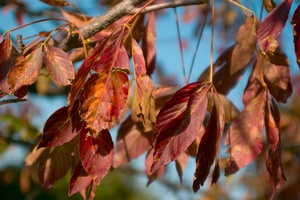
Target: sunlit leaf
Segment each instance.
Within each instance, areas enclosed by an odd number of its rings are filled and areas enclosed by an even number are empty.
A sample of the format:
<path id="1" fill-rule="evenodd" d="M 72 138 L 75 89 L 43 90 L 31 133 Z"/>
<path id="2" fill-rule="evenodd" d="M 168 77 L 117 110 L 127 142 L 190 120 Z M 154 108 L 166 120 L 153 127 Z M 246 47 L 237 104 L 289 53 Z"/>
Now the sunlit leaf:
<path id="1" fill-rule="evenodd" d="M 129 163 L 129 162 L 138 157 L 144 153 L 149 149 L 150 145 L 150 141 L 152 134 L 151 132 L 143 132 L 143 126 L 141 122 L 139 122 L 135 123 L 132 119 L 130 115 L 121 125 L 118 131 L 117 141 L 116 146 L 116 151 L 114 157 L 113 167 L 116 168 L 120 166 L 121 165 Z"/>
<path id="2" fill-rule="evenodd" d="M 282 53 L 279 49 L 275 49 L 277 50 L 271 55 L 267 54 L 266 53 L 267 59 L 262 58 L 262 62 L 264 81 L 267 85 L 268 89 L 273 96 L 278 102 L 282 102 L 286 103 L 287 99 L 291 96 L 292 92 L 292 85 L 290 81 L 290 69 L 286 55 Z"/>
<path id="3" fill-rule="evenodd" d="M 265 8 L 267 11 L 267 12 L 271 12 L 276 6 L 276 2 L 275 4 L 274 0 L 263 0 L 263 4 Z"/>
<path id="4" fill-rule="evenodd" d="M 42 139 L 38 146 L 38 148 L 43 147 L 53 147 L 62 145 L 67 142 L 68 142 L 74 138 L 81 131 L 82 125 L 81 121 L 79 114 L 79 105 L 78 100 L 76 106 L 74 106 L 69 117 L 68 112 L 68 107 L 63 107 L 54 112 L 48 119 L 45 124 L 44 126 Z"/>
<path id="5" fill-rule="evenodd" d="M 62 6 L 60 7 L 71 5 L 71 4 L 64 0 L 39 0 L 47 4 L 54 6 Z"/>
<path id="6" fill-rule="evenodd" d="M 271 189 L 272 191 L 270 195 L 270 199 L 274 198 L 277 191 L 283 186 L 286 181 L 286 179 L 283 168 L 281 156 L 281 148 L 280 123 L 280 115 L 279 110 L 275 102 L 274 101 L 270 102 L 269 101 L 267 102 L 265 118 L 266 134 L 268 143 L 268 147 L 266 155 L 266 164 L 270 177 Z"/>
<path id="7" fill-rule="evenodd" d="M 244 108 L 237 117 L 232 123 L 228 131 L 225 143 L 230 145 L 228 152 L 230 155 L 227 165 L 225 169 L 225 177 L 233 174 L 241 168 L 245 167 L 248 164 L 253 161 L 262 150 L 262 132 L 264 124 L 264 108 L 266 100 L 266 92 L 267 91 L 263 90 Z"/>
<path id="8" fill-rule="evenodd" d="M 293 26 L 294 45 L 294 49 L 297 61 L 298 66 L 300 67 L 300 35 L 300 4 L 295 11 L 292 18 L 291 23 Z"/>
<path id="9" fill-rule="evenodd" d="M 58 83 L 63 85 L 67 85 L 71 84 L 69 80 L 74 79 L 74 68 L 69 58 L 68 54 L 63 51 L 60 49 L 51 45 L 45 45 L 44 48 L 44 61 L 49 73 L 54 80 Z"/>
<path id="10" fill-rule="evenodd" d="M 149 15 L 149 17 L 145 28 L 142 40 L 142 49 L 145 56 L 147 72 L 148 75 L 151 75 L 153 72 L 155 68 L 156 60 L 156 30 L 155 13 L 153 12 L 152 11 Z"/>
<path id="11" fill-rule="evenodd" d="M 35 82 L 37 79 L 42 66 L 42 60 L 43 62 L 42 54 L 43 56 L 42 50 L 42 46 L 41 46 L 34 50 L 23 59 L 19 60 L 9 71 L 7 75 L 7 83 L 9 84 L 10 88 L 13 92 L 20 88 L 21 86 L 25 85 L 29 85 Z"/>
<path id="12" fill-rule="evenodd" d="M 268 51 L 274 52 L 278 45 L 276 40 L 275 40 L 279 35 L 284 27 L 288 17 L 291 5 L 293 1 L 294 0 L 284 0 L 283 2 L 279 4 L 276 8 L 272 10 L 260 25 L 257 31 L 257 40 L 261 50 L 263 54 L 267 52 Z"/>
<path id="13" fill-rule="evenodd" d="M 87 57 L 77 71 L 75 77 L 74 81 L 72 85 L 68 96 L 69 112 L 71 112 L 71 110 L 76 99 L 82 90 L 85 82 L 93 66 L 99 55 L 100 54 L 104 51 L 104 48 L 106 44 L 107 40 L 105 40 L 96 47 L 88 58 Z"/>
<path id="14" fill-rule="evenodd" d="M 10 35 L 11 34 L 7 33 L 6 37 L 0 44 L 0 88 L 1 92 L 0 97 L 10 93 L 9 86 L 7 83 L 7 79 L 6 79 L 8 71 L 9 71 L 11 67 L 13 67 L 19 54 L 19 53 L 13 45 L 11 39 L 10 40 Z"/>
<path id="15" fill-rule="evenodd" d="M 79 152 L 83 167 L 86 171 L 93 179 L 98 186 L 103 178 L 108 172 L 112 164 L 114 152 L 113 148 L 115 148 L 113 144 L 112 139 L 108 130 L 103 130 L 96 134 L 91 133 L 88 129 L 81 130 L 80 137 Z"/>
<path id="16" fill-rule="evenodd" d="M 152 145 L 154 148 L 154 157 L 151 169 L 152 173 L 176 159 L 187 149 L 196 137 L 196 135 L 200 130 L 205 116 L 207 105 L 207 93 L 211 85 L 206 82 L 196 82 L 187 85 L 175 93 L 173 97 L 167 102 L 159 112 L 152 140 Z"/>
<path id="17" fill-rule="evenodd" d="M 145 131 L 151 131 L 156 119 L 155 118 L 155 104 L 153 94 L 154 84 L 149 76 L 147 75 L 144 57 L 142 51 L 135 40 L 132 40 L 132 56 L 134 64 L 134 70 L 135 86 L 134 97 L 132 103 L 132 116 L 135 121 L 142 121 L 145 127 Z"/>

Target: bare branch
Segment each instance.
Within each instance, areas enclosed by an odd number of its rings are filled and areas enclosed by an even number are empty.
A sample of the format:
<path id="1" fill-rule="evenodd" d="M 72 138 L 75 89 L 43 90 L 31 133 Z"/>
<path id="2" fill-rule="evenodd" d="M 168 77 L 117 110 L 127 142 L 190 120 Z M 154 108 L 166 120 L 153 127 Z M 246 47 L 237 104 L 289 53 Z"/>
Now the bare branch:
<path id="1" fill-rule="evenodd" d="M 89 38 L 104 29 L 117 20 L 127 15 L 132 15 L 139 11 L 139 8 L 135 7 L 140 4 L 144 1 L 142 0 L 125 0 L 110 9 L 103 15 L 96 18 L 95 20 L 83 27 L 79 30 L 82 34 L 85 39 Z M 188 0 L 184 1 L 178 1 L 159 4 L 149 6 L 139 13 L 142 14 L 168 8 L 173 8 L 183 6 L 195 5 L 204 4 L 208 2 L 208 0 Z M 78 34 L 72 34 L 74 35 L 69 35 L 64 39 L 60 42 L 59 46 L 62 50 L 67 51 L 74 48 L 82 46 L 82 41 Z"/>

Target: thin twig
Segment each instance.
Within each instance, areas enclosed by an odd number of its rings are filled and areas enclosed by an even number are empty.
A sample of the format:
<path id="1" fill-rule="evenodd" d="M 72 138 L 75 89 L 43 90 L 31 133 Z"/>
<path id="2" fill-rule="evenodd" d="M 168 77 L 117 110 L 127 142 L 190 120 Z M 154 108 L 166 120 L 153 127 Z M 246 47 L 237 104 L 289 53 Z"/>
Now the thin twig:
<path id="1" fill-rule="evenodd" d="M 13 103 L 17 103 L 27 101 L 26 99 L 6 99 L 8 100 L 4 100 L 0 101 L 0 105 L 8 104 Z"/>
<path id="2" fill-rule="evenodd" d="M 214 37 L 214 23 L 215 19 L 214 15 L 215 11 L 215 6 L 214 2 L 215 4 L 214 0 L 212 0 L 212 23 L 211 36 L 211 40 L 210 55 L 210 82 L 213 82 L 213 67 L 214 69 L 213 64 L 213 53 Z"/>

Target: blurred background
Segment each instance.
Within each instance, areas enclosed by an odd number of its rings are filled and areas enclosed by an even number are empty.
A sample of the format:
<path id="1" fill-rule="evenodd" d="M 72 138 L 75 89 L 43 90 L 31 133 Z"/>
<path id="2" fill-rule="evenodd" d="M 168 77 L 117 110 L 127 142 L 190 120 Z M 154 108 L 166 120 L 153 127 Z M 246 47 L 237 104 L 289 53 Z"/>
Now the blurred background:
<path id="1" fill-rule="evenodd" d="M 0 200 L 36 200 L 41 199 L 45 200 L 82 199 L 78 194 L 68 198 L 68 189 L 70 173 L 48 190 L 42 188 L 34 168 L 25 166 L 25 158 L 37 142 L 47 118 L 57 109 L 66 105 L 68 88 L 64 88 L 57 85 L 47 76 L 40 76 L 37 82 L 30 87 L 26 102 L 0 105 Z M 194 195 L 192 188 L 193 175 L 195 170 L 195 160 L 190 158 L 183 174 L 183 180 L 181 185 L 174 163 L 169 164 L 165 175 L 147 186 L 148 179 L 144 173 L 144 165 L 145 155 L 127 165 L 111 170 L 98 187 L 95 199 L 161 200 L 204 199 L 265 199 L 266 192 L 269 188 L 269 176 L 265 166 L 265 155 L 261 154 L 256 161 L 232 176 L 224 177 L 221 170 L 221 177 L 218 183 L 211 188 L 209 179 L 201 190 Z M 294 57 L 292 26 L 289 22 L 294 11 L 300 2 L 294 1 L 287 24 L 279 39 L 280 45 L 289 58 L 294 93 L 286 104 L 280 105 L 282 140 L 282 156 L 287 182 L 278 194 L 277 199 L 300 199 L 300 103 L 300 81 L 299 70 Z M 159 12 L 156 16 L 157 39 L 156 43 L 157 53 L 156 70 L 152 76 L 157 85 L 176 84 L 183 87 L 184 83 L 176 23 L 176 18 L 173 8 Z M 209 65 L 211 29 L 211 18 L 209 17 L 203 33 L 198 52 L 195 52 L 203 21 L 205 6 L 191 6 L 184 8 L 177 8 L 186 72 L 190 71 L 193 57 L 196 55 L 194 66 L 192 70 L 190 82 L 196 81 L 204 69 Z M 40 19 L 55 17 L 63 18 L 59 9 L 77 10 L 73 7 L 63 8 L 49 6 L 37 0 L 0 0 L 0 34 L 21 25 Z M 238 29 L 244 21 L 244 17 L 240 8 L 227 1 L 216 0 L 216 16 L 214 60 L 225 50 L 235 42 L 235 35 Z M 85 15 L 95 17 L 104 13 L 110 5 L 119 1 L 102 0 L 89 0 L 83 1 L 77 0 L 69 1 L 75 4 Z M 17 33 L 21 33 L 25 42 L 31 41 L 34 35 L 43 31 L 49 31 L 61 23 L 57 21 L 50 21 L 32 25 L 10 33 L 15 45 Z M 242 97 L 253 63 L 251 63 L 237 86 L 227 95 L 239 109 L 243 109 Z M 242 1 L 243 5 L 252 10 L 259 16 L 261 8 L 261 1 Z M 222 146 L 221 151 L 221 169 L 224 169 L 227 157 L 226 152 L 227 147 Z M 118 126 L 110 132 L 115 139 Z M 75 68 L 79 67 L 82 62 L 75 62 Z M 262 20 L 268 13 L 263 10 Z M 157 4 L 164 0 L 157 0 Z M 274 1 L 278 3 L 282 1 Z"/>

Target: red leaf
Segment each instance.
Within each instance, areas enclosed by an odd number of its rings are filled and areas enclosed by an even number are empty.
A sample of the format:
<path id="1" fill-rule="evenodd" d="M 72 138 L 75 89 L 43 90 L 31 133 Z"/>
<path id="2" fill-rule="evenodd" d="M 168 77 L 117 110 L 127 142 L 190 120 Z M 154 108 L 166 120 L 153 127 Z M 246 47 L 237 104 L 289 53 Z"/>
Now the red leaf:
<path id="1" fill-rule="evenodd" d="M 71 84 L 69 79 L 74 79 L 74 68 L 71 62 L 67 53 L 56 47 L 49 45 L 45 45 L 44 48 L 44 61 L 49 73 L 54 80 L 58 83 L 63 85 L 67 85 Z"/>
<path id="2" fill-rule="evenodd" d="M 198 149 L 196 157 L 196 169 L 194 177 L 193 187 L 194 193 L 200 189 L 200 184 L 202 187 L 205 182 L 210 171 L 210 169 L 213 163 L 215 158 L 218 161 L 220 145 L 221 140 L 223 131 L 224 130 L 225 116 L 224 110 L 222 105 L 216 94 L 212 94 L 217 96 L 213 99 L 214 103 L 211 112 L 208 124 L 207 124 L 205 132 L 201 139 Z M 217 162 L 214 171 L 213 176 L 212 183 L 216 182 L 218 178 L 218 164 Z"/>
<path id="3" fill-rule="evenodd" d="M 42 46 L 41 46 L 34 50 L 23 59 L 18 61 L 9 71 L 7 75 L 7 82 L 9 85 L 11 90 L 14 92 L 24 85 L 29 85 L 35 82 L 37 79 L 42 66 L 42 60 L 43 62 L 42 55 L 43 55 L 42 50 Z"/>
<path id="4" fill-rule="evenodd" d="M 180 183 L 182 184 L 182 180 L 183 172 L 185 169 L 188 162 L 189 156 L 186 152 L 184 152 L 175 160 L 176 168 L 177 172 L 180 179 Z"/>
<path id="5" fill-rule="evenodd" d="M 300 37 L 300 6 L 300 4 L 295 11 L 292 18 L 291 23 L 293 26 L 294 45 L 295 54 L 297 59 L 297 63 L 300 68 Z"/>
<path id="6" fill-rule="evenodd" d="M 87 173 L 83 167 L 81 162 L 79 162 L 77 166 L 73 172 L 70 181 L 70 183 L 68 195 L 70 196 L 76 193 L 81 191 L 85 191 L 89 186 L 89 185 L 94 183 L 94 181 L 92 177 Z"/>
<path id="7" fill-rule="evenodd" d="M 258 43 L 263 54 L 267 52 L 268 51 L 274 52 L 278 45 L 276 40 L 275 40 L 279 35 L 284 27 L 288 17 L 291 5 L 293 1 L 294 0 L 285 0 L 280 4 L 276 7 L 276 8 L 272 10 L 260 25 L 257 32 L 257 37 Z"/>
<path id="8" fill-rule="evenodd" d="M 281 158 L 281 150 L 280 145 L 281 147 L 280 134 L 280 128 L 279 130 L 280 122 L 280 115 L 279 110 L 275 102 L 273 100 L 271 104 L 268 100 L 266 108 L 265 122 L 266 128 L 266 133 L 269 147 L 268 147 L 266 155 L 266 163 L 267 169 L 270 175 L 270 179 L 271 187 L 272 191 L 270 195 L 270 199 L 273 199 L 277 191 L 283 186 L 286 181 L 286 179 L 283 168 Z"/>
<path id="9" fill-rule="evenodd" d="M 19 54 L 15 47 L 14 47 L 10 38 L 10 34 L 8 32 L 6 36 L 6 37 L 0 44 L 0 53 L 1 51 L 0 58 L 0 88 L 1 92 L 0 97 L 10 93 L 9 89 L 9 85 L 7 84 L 7 80 L 6 78 L 7 74 L 10 69 L 14 65 Z"/>
<path id="10" fill-rule="evenodd" d="M 116 71 L 111 72 L 110 76 L 104 73 L 98 74 L 93 74 L 86 83 L 84 88 L 85 88 L 80 97 L 82 102 L 81 109 L 82 107 L 81 114 L 82 119 L 86 121 L 88 127 L 96 131 L 97 132 L 110 127 L 114 125 L 118 120 L 122 111 L 125 107 L 126 102 L 128 93 L 128 89 L 129 85 L 127 75 L 121 71 Z"/>
<path id="11" fill-rule="evenodd" d="M 195 138 L 201 127 L 205 116 L 207 105 L 207 93 L 211 86 L 211 85 L 206 82 L 197 82 L 187 85 L 175 93 L 173 97 L 167 102 L 159 112 L 152 140 L 152 145 L 154 148 L 154 157 L 151 172 L 152 173 L 176 159 L 188 148 Z"/>
<path id="12" fill-rule="evenodd" d="M 148 75 L 151 75 L 153 72 L 155 68 L 156 60 L 156 44 L 155 46 L 156 40 L 156 30 L 155 13 L 153 12 L 154 13 L 150 13 L 148 21 L 145 28 L 142 40 L 142 49 L 145 56 L 147 72 Z"/>
<path id="13" fill-rule="evenodd" d="M 146 174 L 148 178 L 147 187 L 154 181 L 164 175 L 166 168 L 166 166 L 164 166 L 157 170 L 153 173 L 151 171 L 151 166 L 153 162 L 153 156 L 154 150 L 152 149 L 150 149 L 146 157 L 145 162 L 145 174 Z"/>
<path id="14" fill-rule="evenodd" d="M 266 92 L 267 91 L 263 90 L 244 108 L 237 117 L 232 123 L 227 133 L 225 144 L 230 144 L 230 147 L 228 151 L 230 155 L 230 159 L 228 160 L 228 164 L 225 170 L 225 176 L 229 176 L 253 161 L 262 150 L 262 132 L 264 124 L 264 108 L 266 100 Z"/>
<path id="15" fill-rule="evenodd" d="M 149 149 L 150 145 L 150 138 L 153 134 L 150 132 L 144 132 L 143 129 L 143 125 L 139 122 L 137 123 L 133 122 L 131 117 L 129 116 L 121 125 L 118 131 L 117 141 L 116 146 L 116 154 L 115 152 L 113 167 L 116 168 L 120 166 L 121 165 L 126 164 L 144 153 Z"/>
<path id="16" fill-rule="evenodd" d="M 142 121 L 145 127 L 145 131 L 151 131 L 156 120 L 155 109 L 155 104 L 153 96 L 154 84 L 151 79 L 146 73 L 146 69 L 145 62 L 142 50 L 141 50 L 136 41 L 132 38 L 132 56 L 134 63 L 134 76 L 136 84 L 135 85 L 134 97 L 132 103 L 132 118 L 136 121 Z"/>
<path id="17" fill-rule="evenodd" d="M 82 164 L 87 173 L 91 176 L 97 185 L 99 185 L 102 179 L 108 172 L 112 164 L 113 156 L 114 153 L 113 148 L 113 144 L 112 139 L 108 130 L 103 130 L 95 135 L 96 134 L 90 135 L 92 133 L 88 129 L 84 129 L 80 134 L 80 140 L 79 151 Z"/>
<path id="18" fill-rule="evenodd" d="M 268 89 L 272 95 L 278 102 L 282 102 L 286 103 L 287 99 L 291 96 L 292 92 L 292 86 L 290 80 L 290 70 L 289 65 L 287 59 L 287 57 L 277 48 L 274 54 L 268 55 L 270 54 L 266 54 L 268 61 L 266 59 L 262 58 L 262 62 L 264 81 L 267 85 Z"/>
<path id="19" fill-rule="evenodd" d="M 68 107 L 63 107 L 54 112 L 48 119 L 46 122 L 44 127 L 42 139 L 38 146 L 38 148 L 45 147 L 52 147 L 59 146 L 73 139 L 81 130 L 83 126 L 79 115 L 79 104 L 77 100 L 76 106 L 74 106 L 70 115 L 69 117 L 68 112 Z"/>
<path id="20" fill-rule="evenodd" d="M 88 58 L 87 57 L 77 71 L 76 74 L 73 85 L 72 85 L 68 96 L 69 112 L 71 112 L 74 103 L 78 95 L 79 95 L 83 88 L 85 82 L 93 66 L 99 55 L 100 54 L 104 51 L 104 48 L 106 44 L 107 40 L 105 40 L 97 46 Z"/>
<path id="21" fill-rule="evenodd" d="M 71 4 L 64 0 L 39 0 L 47 4 L 54 6 L 62 6 L 60 7 L 71 5 Z"/>

